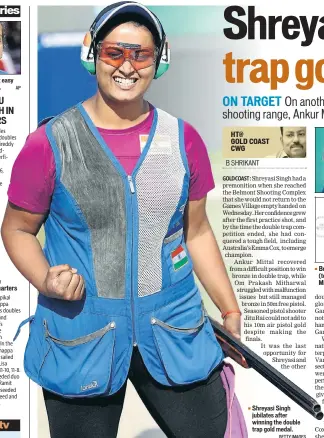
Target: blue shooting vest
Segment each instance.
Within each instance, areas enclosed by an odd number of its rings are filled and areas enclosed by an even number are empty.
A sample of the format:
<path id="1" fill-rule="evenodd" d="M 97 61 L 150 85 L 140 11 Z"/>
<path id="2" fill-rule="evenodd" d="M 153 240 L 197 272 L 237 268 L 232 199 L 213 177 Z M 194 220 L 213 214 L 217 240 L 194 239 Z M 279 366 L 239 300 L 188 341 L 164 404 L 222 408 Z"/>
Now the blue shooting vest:
<path id="1" fill-rule="evenodd" d="M 127 378 L 133 347 L 137 345 L 149 373 L 161 384 L 170 386 L 186 384 L 206 379 L 223 358 L 223 353 L 215 337 L 194 280 L 192 261 L 186 247 L 183 230 L 184 209 L 187 203 L 190 175 L 185 151 L 183 122 L 161 110 L 155 109 L 152 127 L 145 146 L 132 175 L 128 175 L 102 138 L 80 103 L 47 123 L 46 132 L 54 154 L 56 167 L 56 182 L 49 213 L 45 223 L 46 240 L 44 253 L 50 265 L 68 264 L 84 277 L 86 287 L 84 299 L 77 301 L 68 301 L 49 298 L 40 293 L 35 315 L 31 318 L 30 333 L 24 360 L 25 371 L 32 380 L 48 390 L 66 397 L 107 396 L 118 391 Z"/>

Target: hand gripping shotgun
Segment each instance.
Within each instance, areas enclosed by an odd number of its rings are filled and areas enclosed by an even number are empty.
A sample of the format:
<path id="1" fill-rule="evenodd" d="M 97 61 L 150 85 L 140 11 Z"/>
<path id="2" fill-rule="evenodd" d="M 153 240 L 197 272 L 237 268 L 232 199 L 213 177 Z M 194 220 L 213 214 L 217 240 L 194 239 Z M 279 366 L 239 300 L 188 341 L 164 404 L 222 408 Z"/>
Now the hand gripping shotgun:
<path id="1" fill-rule="evenodd" d="M 252 368 L 280 390 L 305 410 L 318 420 L 322 419 L 324 415 L 321 411 L 321 407 L 320 404 L 282 374 L 246 346 L 239 340 L 232 335 L 218 322 L 209 316 L 210 321 L 217 339 L 226 357 L 229 357 L 245 368 Z"/>

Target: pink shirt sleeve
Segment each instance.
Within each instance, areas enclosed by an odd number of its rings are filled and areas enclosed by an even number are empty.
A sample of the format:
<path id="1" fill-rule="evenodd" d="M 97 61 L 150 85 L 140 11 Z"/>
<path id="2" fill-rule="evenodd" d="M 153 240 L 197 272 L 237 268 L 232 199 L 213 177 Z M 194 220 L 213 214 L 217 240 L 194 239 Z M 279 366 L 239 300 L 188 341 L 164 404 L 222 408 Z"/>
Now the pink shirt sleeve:
<path id="1" fill-rule="evenodd" d="M 28 136 L 24 146 L 16 159 L 12 170 L 10 184 L 8 190 L 8 198 L 11 203 L 31 212 L 36 213 L 46 213 L 49 209 L 50 204 L 55 182 L 55 163 L 52 150 L 45 132 L 45 124 Z"/>
<path id="2" fill-rule="evenodd" d="M 190 173 L 189 201 L 203 199 L 207 194 L 210 191 L 215 187 L 215 185 L 210 162 L 206 146 L 199 134 L 188 122 L 184 122 L 184 135 L 185 147 Z"/>

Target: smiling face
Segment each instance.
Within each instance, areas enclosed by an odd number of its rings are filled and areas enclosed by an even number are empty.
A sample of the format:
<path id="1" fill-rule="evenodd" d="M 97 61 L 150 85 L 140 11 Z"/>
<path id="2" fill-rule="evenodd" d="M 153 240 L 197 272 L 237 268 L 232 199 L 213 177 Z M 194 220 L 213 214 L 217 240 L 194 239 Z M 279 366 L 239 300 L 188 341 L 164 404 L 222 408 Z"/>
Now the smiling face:
<path id="1" fill-rule="evenodd" d="M 154 78 L 155 72 L 155 64 L 152 64 L 147 67 L 136 70 L 127 57 L 123 63 L 118 67 L 108 64 L 98 57 L 96 64 L 96 74 L 99 88 L 102 94 L 108 99 L 117 102 L 133 102 L 142 98 Z M 136 45 L 137 49 L 144 48 L 154 52 L 155 48 L 153 37 L 149 30 L 143 26 L 137 26 L 132 23 L 123 23 L 108 33 L 102 41 L 102 47 L 108 47 L 110 42 L 116 43 L 123 49 Z M 115 52 L 108 52 L 110 57 L 120 56 L 120 53 Z M 124 53 L 128 53 L 127 49 Z"/>
<path id="2" fill-rule="evenodd" d="M 306 127 L 283 127 L 283 131 L 282 133 L 281 140 L 283 147 L 284 152 L 291 158 L 301 158 L 306 156 Z"/>

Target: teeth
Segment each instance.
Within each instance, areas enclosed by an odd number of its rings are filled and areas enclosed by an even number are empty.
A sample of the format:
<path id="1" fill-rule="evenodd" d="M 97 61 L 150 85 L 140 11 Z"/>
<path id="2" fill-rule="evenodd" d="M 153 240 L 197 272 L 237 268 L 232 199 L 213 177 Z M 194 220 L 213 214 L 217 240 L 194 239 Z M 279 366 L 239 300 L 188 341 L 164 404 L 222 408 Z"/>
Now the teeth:
<path id="1" fill-rule="evenodd" d="M 131 85 L 135 83 L 136 81 L 136 79 L 126 79 L 118 77 L 114 77 L 115 82 L 125 85 Z"/>

